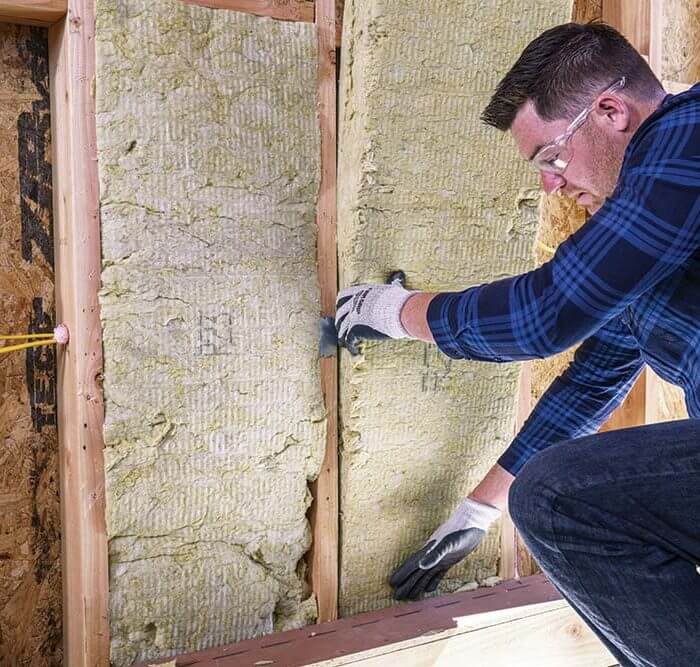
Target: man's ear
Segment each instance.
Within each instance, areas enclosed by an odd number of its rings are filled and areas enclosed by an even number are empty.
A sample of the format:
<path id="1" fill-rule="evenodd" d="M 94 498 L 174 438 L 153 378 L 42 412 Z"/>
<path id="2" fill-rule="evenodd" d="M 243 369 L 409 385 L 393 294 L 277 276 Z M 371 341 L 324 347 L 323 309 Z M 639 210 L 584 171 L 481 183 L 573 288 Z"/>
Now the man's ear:
<path id="1" fill-rule="evenodd" d="M 605 126 L 609 129 L 618 132 L 624 132 L 629 128 L 631 120 L 631 110 L 627 101 L 620 96 L 612 94 L 599 97 L 593 113 L 596 117 L 598 122 Z"/>

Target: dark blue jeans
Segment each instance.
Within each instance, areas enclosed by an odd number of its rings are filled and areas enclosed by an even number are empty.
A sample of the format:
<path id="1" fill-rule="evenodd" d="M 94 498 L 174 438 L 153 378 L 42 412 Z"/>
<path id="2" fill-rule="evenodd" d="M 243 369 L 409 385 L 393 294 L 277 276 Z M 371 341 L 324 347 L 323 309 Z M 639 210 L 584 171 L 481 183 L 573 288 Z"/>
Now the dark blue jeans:
<path id="1" fill-rule="evenodd" d="M 696 569 L 700 561 L 700 419 L 672 422 L 608 432 L 556 444 L 531 457 L 516 477 L 509 492 L 509 512 L 523 539 L 549 579 L 624 667 L 700 667 L 700 574 Z"/>

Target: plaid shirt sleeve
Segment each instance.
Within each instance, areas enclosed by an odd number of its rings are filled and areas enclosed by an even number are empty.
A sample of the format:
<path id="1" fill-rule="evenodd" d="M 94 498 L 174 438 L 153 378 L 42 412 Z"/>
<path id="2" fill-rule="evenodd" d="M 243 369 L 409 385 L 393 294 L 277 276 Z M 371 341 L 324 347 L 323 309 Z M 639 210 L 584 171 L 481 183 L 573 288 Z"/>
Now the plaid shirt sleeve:
<path id="1" fill-rule="evenodd" d="M 678 268 L 700 247 L 700 125 L 700 100 L 640 126 L 628 147 L 615 192 L 581 229 L 560 245 L 553 259 L 536 270 L 510 278 L 470 288 L 464 291 L 439 293 L 428 307 L 428 323 L 439 348 L 450 357 L 491 361 L 509 361 L 550 356 L 588 338 L 605 323 Z"/>
<path id="2" fill-rule="evenodd" d="M 619 316 L 607 323 L 577 349 L 574 359 L 565 372 L 553 382 L 537 404 L 521 430 L 509 447 L 499 458 L 498 463 L 513 475 L 517 474 L 529 458 L 546 447 L 557 442 L 590 434 L 596 432 L 625 397 L 644 366 L 637 342 L 626 325 Z"/>

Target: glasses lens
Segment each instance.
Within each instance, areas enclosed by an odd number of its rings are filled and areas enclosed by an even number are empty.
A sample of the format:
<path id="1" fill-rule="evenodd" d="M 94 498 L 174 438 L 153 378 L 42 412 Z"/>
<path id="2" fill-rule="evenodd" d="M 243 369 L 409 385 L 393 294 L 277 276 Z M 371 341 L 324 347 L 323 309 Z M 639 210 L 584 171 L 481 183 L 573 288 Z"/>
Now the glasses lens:
<path id="1" fill-rule="evenodd" d="M 553 145 L 545 147 L 539 152 L 533 161 L 533 165 L 537 170 L 552 173 L 562 174 L 567 167 L 571 157 L 569 148 L 565 145 Z"/>

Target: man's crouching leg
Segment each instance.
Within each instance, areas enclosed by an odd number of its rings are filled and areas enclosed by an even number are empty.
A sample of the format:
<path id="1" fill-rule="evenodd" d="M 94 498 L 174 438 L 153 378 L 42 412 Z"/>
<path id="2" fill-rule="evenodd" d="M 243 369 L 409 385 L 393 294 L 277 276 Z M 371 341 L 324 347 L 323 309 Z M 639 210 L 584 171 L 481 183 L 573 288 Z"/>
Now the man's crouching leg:
<path id="1" fill-rule="evenodd" d="M 689 420 L 604 433 L 557 444 L 533 456 L 517 475 L 509 491 L 509 512 L 523 539 L 545 574 L 623 666 L 661 667 L 700 663 L 700 578 L 695 568 L 700 559 L 700 420 Z"/>

